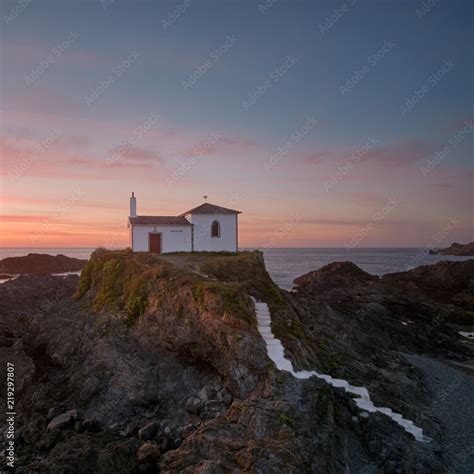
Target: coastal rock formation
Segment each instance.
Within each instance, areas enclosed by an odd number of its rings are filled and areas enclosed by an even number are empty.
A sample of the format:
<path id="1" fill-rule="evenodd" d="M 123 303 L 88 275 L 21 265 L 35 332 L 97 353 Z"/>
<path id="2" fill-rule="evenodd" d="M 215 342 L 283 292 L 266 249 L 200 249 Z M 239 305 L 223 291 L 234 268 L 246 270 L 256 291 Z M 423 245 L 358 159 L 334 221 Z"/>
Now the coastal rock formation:
<path id="1" fill-rule="evenodd" d="M 468 301 L 457 306 L 458 297 L 445 295 L 450 304 L 434 300 L 420 282 L 408 293 L 404 273 L 395 279 L 398 283 L 370 276 L 350 264 L 335 264 L 299 279 L 298 291 L 291 293 L 278 289 L 266 272 L 261 252 L 246 252 L 236 255 L 197 254 L 164 256 L 100 250 L 94 253 L 79 277 L 23 276 L 0 286 L 0 360 L 15 363 L 16 384 L 17 472 L 117 472 L 392 472 L 468 472 L 472 465 L 464 442 L 450 437 L 455 428 L 468 430 L 456 417 L 453 427 L 436 411 L 434 389 L 425 371 L 429 364 L 450 364 L 460 385 L 443 396 L 448 404 L 466 390 L 472 393 L 470 376 L 458 368 L 469 365 L 471 349 L 450 326 L 452 317 L 471 311 Z M 350 395 L 318 378 L 300 379 L 275 367 L 259 332 L 252 298 L 265 303 L 271 317 L 271 330 L 283 344 L 285 355 L 297 370 L 316 370 L 369 389 L 375 405 L 388 407 L 421 427 L 434 441 L 421 444 L 386 415 L 361 411 Z M 456 296 L 465 292 L 464 283 L 450 287 Z M 446 442 L 456 442 L 455 455 L 450 455 Z M 433 281 L 440 280 L 444 270 L 436 269 Z M 429 267 L 419 280 L 428 282 Z M 457 267 L 445 272 L 455 275 Z"/>
<path id="2" fill-rule="evenodd" d="M 71 272 L 75 272 L 81 270 L 87 261 L 86 260 L 68 257 L 61 254 L 55 256 L 46 254 L 30 253 L 26 256 L 16 257 L 10 257 L 0 260 L 0 273 L 4 273 L 12 275 L 19 274 L 45 274 Z"/>
<path id="3" fill-rule="evenodd" d="M 430 250 L 430 254 L 448 255 L 457 256 L 474 256 L 474 241 L 466 244 L 452 243 L 450 247 L 443 249 L 435 251 L 436 250 Z"/>
<path id="4" fill-rule="evenodd" d="M 299 292 L 309 294 L 309 293 L 326 292 L 336 289 L 345 288 L 350 288 L 358 284 L 369 284 L 378 280 L 378 277 L 368 274 L 351 262 L 334 262 L 316 271 L 310 272 L 295 279 L 294 283 Z"/>
<path id="5" fill-rule="evenodd" d="M 296 292 L 286 293 L 287 300 L 297 313 L 304 329 L 304 351 L 292 353 L 294 364 L 298 369 L 321 368 L 332 376 L 348 380 L 352 384 L 366 386 L 375 404 L 386 406 L 412 420 L 433 438 L 435 445 L 440 437 L 439 426 L 444 427 L 445 455 L 455 467 L 453 472 L 469 472 L 465 465 L 474 466 L 474 459 L 467 445 L 459 446 L 458 431 L 470 432 L 474 427 L 465 417 L 465 410 L 449 409 L 445 406 L 465 406 L 466 395 L 465 388 L 474 389 L 474 348 L 458 332 L 464 326 L 472 329 L 474 312 L 473 288 L 474 276 L 474 261 L 444 262 L 400 273 L 388 274 L 379 279 L 354 271 L 358 278 L 352 278 L 350 285 L 337 285 L 337 272 L 342 273 L 344 265 L 331 264 L 297 279 Z M 463 383 L 463 390 L 455 390 L 452 385 L 442 388 L 435 384 L 432 367 L 436 367 L 440 377 L 447 379 L 455 373 L 456 386 Z M 331 274 L 335 285 L 327 291 L 318 291 L 322 274 Z M 448 447 L 455 444 L 458 451 L 453 455 Z M 436 392 L 431 391 L 431 386 L 436 386 Z M 442 411 L 445 419 L 438 417 Z M 281 332 L 279 338 L 286 338 Z"/>

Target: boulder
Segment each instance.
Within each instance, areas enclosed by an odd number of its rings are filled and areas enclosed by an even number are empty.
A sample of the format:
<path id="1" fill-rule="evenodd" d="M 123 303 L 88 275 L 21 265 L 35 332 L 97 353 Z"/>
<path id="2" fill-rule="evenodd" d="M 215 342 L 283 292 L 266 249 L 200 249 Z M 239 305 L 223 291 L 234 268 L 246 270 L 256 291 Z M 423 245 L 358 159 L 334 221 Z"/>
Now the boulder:
<path id="1" fill-rule="evenodd" d="M 153 439 L 156 435 L 158 431 L 158 426 L 156 422 L 150 422 L 138 431 L 138 436 L 140 439 L 145 441 Z"/>
<path id="2" fill-rule="evenodd" d="M 86 432 L 97 433 L 101 431 L 101 427 L 100 424 L 97 419 L 93 418 L 87 418 L 89 419 L 85 419 L 81 422 L 80 423 L 78 432 Z"/>
<path id="3" fill-rule="evenodd" d="M 57 406 L 52 408 L 48 411 L 47 418 L 49 421 L 51 420 L 59 415 L 63 414 L 65 412 L 65 408 L 61 406 Z"/>
<path id="4" fill-rule="evenodd" d="M 297 292 L 306 294 L 322 292 L 349 287 L 362 283 L 366 284 L 378 281 L 378 277 L 367 273 L 351 262 L 334 262 L 314 271 L 305 274 L 295 279 L 294 282 Z"/>
<path id="5" fill-rule="evenodd" d="M 203 401 L 199 398 L 195 397 L 191 397 L 186 401 L 185 408 L 187 412 L 194 414 L 199 414 L 202 410 L 204 406 Z"/>
<path id="6" fill-rule="evenodd" d="M 76 410 L 70 410 L 59 415 L 54 417 L 50 422 L 47 427 L 47 431 L 50 431 L 62 428 L 69 425 L 77 419 L 77 414 Z"/>
<path id="7" fill-rule="evenodd" d="M 217 392 L 212 386 L 205 386 L 199 391 L 198 396 L 201 400 L 206 401 L 213 400 L 216 398 Z"/>
<path id="8" fill-rule="evenodd" d="M 145 443 L 138 449 L 137 454 L 138 461 L 141 463 L 145 463 L 156 464 L 159 460 L 161 456 L 160 448 L 153 444 L 149 443 Z"/>

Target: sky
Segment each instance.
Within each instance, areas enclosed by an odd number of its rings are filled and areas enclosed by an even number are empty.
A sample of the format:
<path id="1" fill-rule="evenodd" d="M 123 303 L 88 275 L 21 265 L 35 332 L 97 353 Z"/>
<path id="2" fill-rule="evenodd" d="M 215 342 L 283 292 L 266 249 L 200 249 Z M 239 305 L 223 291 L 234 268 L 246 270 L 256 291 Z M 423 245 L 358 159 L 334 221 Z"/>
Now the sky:
<path id="1" fill-rule="evenodd" d="M 201 0 L 160 1 L 102 0 L 0 0 L 0 144 L 1 164 L 0 247 L 120 247 L 128 245 L 127 221 L 130 192 L 135 191 L 139 215 L 176 215 L 202 203 L 205 194 L 211 203 L 240 210 L 239 244 L 244 247 L 436 247 L 474 240 L 473 203 L 474 79 L 473 75 L 474 5 L 470 0 L 377 1 Z"/>

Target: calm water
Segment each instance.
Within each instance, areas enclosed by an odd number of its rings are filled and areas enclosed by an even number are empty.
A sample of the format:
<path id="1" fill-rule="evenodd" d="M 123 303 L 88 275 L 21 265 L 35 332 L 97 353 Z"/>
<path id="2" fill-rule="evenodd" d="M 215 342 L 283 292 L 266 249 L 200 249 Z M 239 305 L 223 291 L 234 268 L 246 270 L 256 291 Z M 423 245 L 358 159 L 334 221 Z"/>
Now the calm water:
<path id="1" fill-rule="evenodd" d="M 467 260 L 473 257 L 460 257 L 429 255 L 427 249 L 423 248 L 359 248 L 348 250 L 344 248 L 277 248 L 264 250 L 265 262 L 270 275 L 279 286 L 286 289 L 291 289 L 293 280 L 300 275 L 319 268 L 329 263 L 337 261 L 351 261 L 370 274 L 381 275 L 387 273 L 403 271 L 419 266 L 448 260 L 455 261 Z M 0 248 L 0 258 L 25 255 L 30 252 L 41 253 L 46 253 L 54 255 L 61 253 L 70 257 L 83 258 L 88 258 L 95 249 L 89 248 Z"/>

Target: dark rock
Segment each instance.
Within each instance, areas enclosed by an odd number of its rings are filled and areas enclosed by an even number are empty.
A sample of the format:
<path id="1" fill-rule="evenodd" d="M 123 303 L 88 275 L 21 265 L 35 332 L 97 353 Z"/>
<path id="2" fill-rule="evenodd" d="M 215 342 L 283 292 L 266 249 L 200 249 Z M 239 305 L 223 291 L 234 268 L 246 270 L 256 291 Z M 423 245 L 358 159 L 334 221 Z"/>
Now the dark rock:
<path id="1" fill-rule="evenodd" d="M 51 420 L 57 416 L 64 413 L 65 412 L 65 408 L 61 406 L 57 406 L 52 408 L 48 411 L 47 418 L 49 420 Z"/>
<path id="2" fill-rule="evenodd" d="M 187 412 L 194 414 L 199 414 L 202 410 L 204 406 L 203 401 L 199 398 L 195 397 L 191 397 L 186 401 L 185 408 Z"/>
<path id="3" fill-rule="evenodd" d="M 54 417 L 47 426 L 47 430 L 50 431 L 62 428 L 72 424 L 77 418 L 77 414 L 76 410 L 69 410 L 64 413 Z"/>
<path id="4" fill-rule="evenodd" d="M 125 428 L 124 433 L 124 435 L 127 437 L 138 436 L 139 426 L 135 424 L 130 424 Z"/>
<path id="5" fill-rule="evenodd" d="M 197 424 L 195 423 L 191 423 L 183 427 L 182 432 L 181 431 L 183 438 L 189 437 L 188 436 L 191 434 L 197 429 Z"/>
<path id="6" fill-rule="evenodd" d="M 147 441 L 153 439 L 156 435 L 158 431 L 158 424 L 155 422 L 150 422 L 138 431 L 138 437 L 142 440 Z"/>
<path id="7" fill-rule="evenodd" d="M 157 472 L 156 469 L 156 467 L 152 464 L 146 463 L 148 464 L 139 464 L 137 468 L 136 469 L 138 473 L 147 474 L 152 474 Z"/>
<path id="8" fill-rule="evenodd" d="M 153 444 L 149 443 L 145 443 L 138 449 L 137 454 L 138 461 L 141 463 L 145 463 L 156 464 L 159 460 L 161 456 L 160 448 Z"/>
<path id="9" fill-rule="evenodd" d="M 84 419 L 81 423 L 80 427 L 81 431 L 84 431 L 93 433 L 97 433 L 101 431 L 101 427 L 100 424 L 97 419 L 93 418 L 87 418 L 89 419 Z"/>
<path id="10" fill-rule="evenodd" d="M 382 278 L 382 282 L 389 284 L 413 295 L 413 298 L 418 298 L 422 295 L 433 299 L 442 303 L 455 304 L 461 303 L 465 306 L 474 308 L 474 297 L 472 296 L 474 291 L 474 259 L 460 262 L 439 262 L 433 265 L 421 266 L 406 272 L 394 273 L 385 274 Z"/>
<path id="11" fill-rule="evenodd" d="M 440 250 L 436 253 L 443 255 L 462 256 L 474 256 L 474 241 L 466 244 L 452 243 L 450 247 Z"/>
<path id="12" fill-rule="evenodd" d="M 90 471 L 83 470 L 80 472 L 121 473 L 125 474 L 128 473 L 133 472 L 137 464 L 134 458 L 135 453 L 138 447 L 136 440 L 119 440 L 121 441 L 110 440 L 98 453 L 96 470 Z"/>
<path id="13" fill-rule="evenodd" d="M 14 361 L 18 393 L 18 423 L 24 436 L 17 462 L 28 472 L 228 472 L 400 472 L 457 472 L 449 462 L 458 452 L 446 446 L 444 439 L 452 430 L 444 415 L 433 408 L 434 396 L 423 373 L 407 359 L 409 354 L 423 353 L 425 357 L 449 358 L 450 365 L 469 366 L 469 348 L 447 324 L 433 322 L 440 314 L 448 320 L 468 299 L 470 282 L 461 275 L 470 269 L 435 269 L 436 277 L 428 272 L 378 279 L 350 267 L 346 278 L 338 266 L 326 269 L 330 289 L 322 277 L 309 278 L 302 286 L 308 291 L 284 292 L 271 283 L 261 259 L 246 253 L 233 257 L 207 255 L 207 278 L 167 262 L 164 257 L 101 250 L 80 284 L 86 291 L 81 299 L 71 298 L 79 279 L 27 276 L 0 285 L 0 340 L 11 344 L 0 348 L 0 357 Z M 318 379 L 299 380 L 270 364 L 255 323 L 249 294 L 269 303 L 272 313 L 272 328 L 296 368 L 328 373 L 357 385 L 367 385 L 375 404 L 389 407 L 421 426 L 434 442 L 421 444 L 383 414 L 360 412 L 351 397 Z M 77 422 L 77 431 L 70 429 L 45 430 L 45 412 L 59 405 L 76 408 L 88 418 Z M 150 290 L 145 311 L 128 320 L 131 296 L 141 301 L 142 293 L 134 294 L 144 280 Z M 138 428 L 147 428 L 150 420 L 160 420 L 160 430 L 137 457 L 143 441 L 137 439 Z M 454 386 L 444 394 L 447 399 L 469 389 L 468 374 L 449 377 Z M 106 428 L 115 425 L 114 430 L 95 431 L 93 419 Z M 444 286 L 447 304 L 437 299 Z M 199 255 L 191 256 L 194 269 Z M 463 438 L 470 439 L 468 426 Z M 459 436 L 456 443 L 467 445 Z"/>
<path id="14" fill-rule="evenodd" d="M 206 401 L 215 399 L 217 395 L 217 392 L 214 387 L 210 386 L 205 386 L 199 391 L 198 396 L 201 400 Z"/>
<path id="15" fill-rule="evenodd" d="M 81 270 L 87 261 L 87 260 L 73 258 L 65 256 L 61 254 L 55 256 L 46 254 L 31 253 L 26 256 L 18 257 L 10 257 L 0 260 L 0 272 L 12 274 L 47 274 L 54 273 L 73 272 Z"/>
<path id="16" fill-rule="evenodd" d="M 367 284 L 378 281 L 378 277 L 368 274 L 351 262 L 336 262 L 327 265 L 317 270 L 308 273 L 295 279 L 294 283 L 298 292 L 308 294 L 326 291 L 338 288 L 352 286 L 363 283 Z"/>

